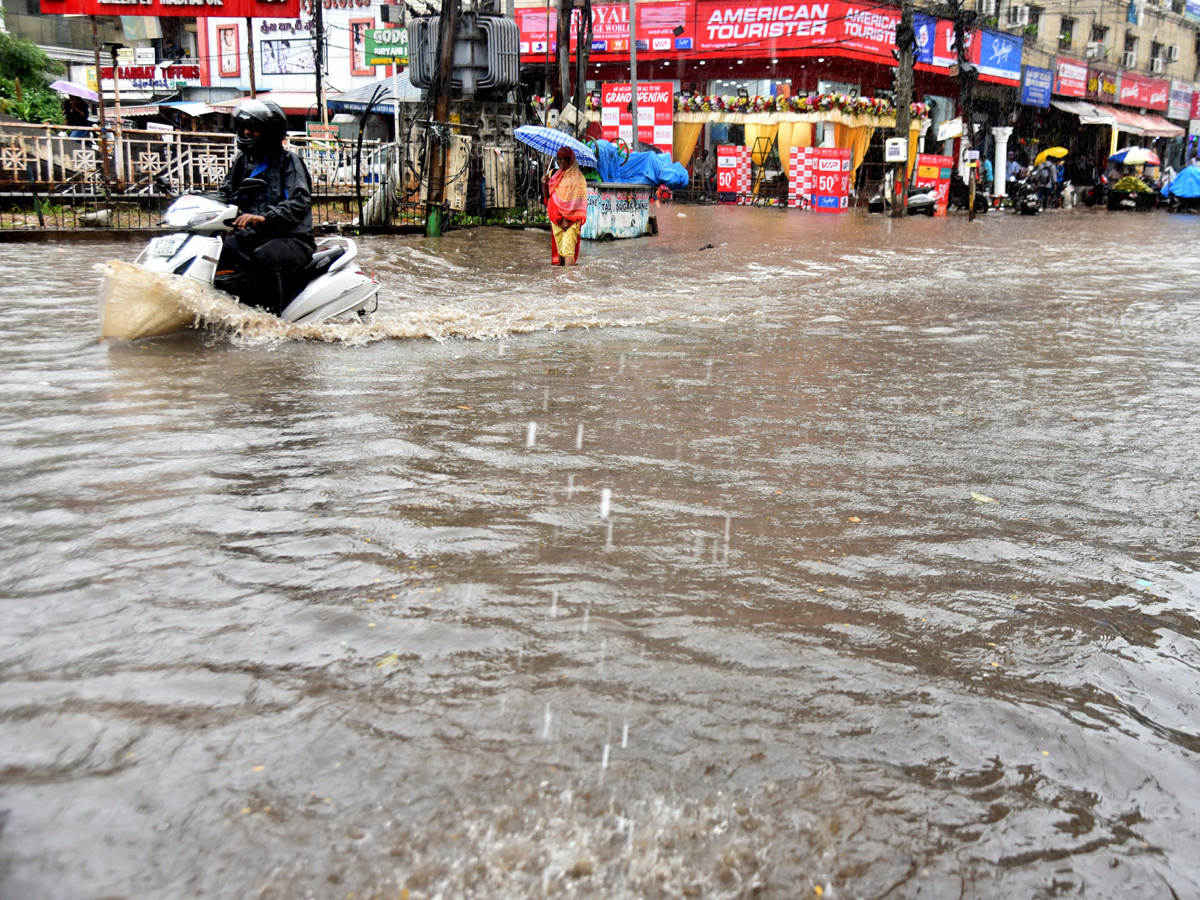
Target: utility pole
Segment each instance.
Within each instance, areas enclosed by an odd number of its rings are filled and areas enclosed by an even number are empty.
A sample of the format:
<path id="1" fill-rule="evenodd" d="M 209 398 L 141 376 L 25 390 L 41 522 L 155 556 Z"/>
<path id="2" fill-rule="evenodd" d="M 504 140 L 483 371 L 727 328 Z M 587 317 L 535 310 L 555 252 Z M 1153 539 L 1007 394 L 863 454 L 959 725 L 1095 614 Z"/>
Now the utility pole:
<path id="1" fill-rule="evenodd" d="M 105 104 L 103 95 L 102 74 L 100 47 L 96 18 L 93 14 L 91 18 L 97 89 L 99 100 L 99 111 L 100 133 L 99 141 L 101 157 L 101 165 L 104 182 L 105 194 L 107 198 L 110 192 L 111 177 L 110 173 Z"/>
<path id="2" fill-rule="evenodd" d="M 973 91 L 977 73 L 974 66 L 967 61 L 965 41 L 968 14 L 963 7 L 962 0 L 951 0 L 955 14 L 954 21 L 958 67 L 958 76 L 960 88 L 960 103 L 965 126 L 965 132 L 971 149 L 977 149 L 975 126 L 973 119 Z M 968 206 L 968 219 L 973 222 L 975 217 L 974 204 L 974 172 L 971 172 L 970 195 Z M 971 17 L 973 24 L 974 16 L 972 12 Z"/>
<path id="3" fill-rule="evenodd" d="M 313 4 L 314 16 L 315 40 L 315 67 L 317 94 L 317 100 L 322 124 L 328 124 L 328 112 L 325 99 L 324 78 L 323 74 L 324 52 L 323 5 L 324 0 L 309 0 Z"/>
<path id="4" fill-rule="evenodd" d="M 110 45 L 114 87 L 114 106 L 115 116 L 114 125 L 116 144 L 114 151 L 115 174 L 118 191 L 123 191 L 124 163 L 119 85 L 118 52 L 118 44 Z M 102 97 L 100 106 L 103 107 Z"/>
<path id="5" fill-rule="evenodd" d="M 636 0 L 628 0 L 629 19 L 628 28 L 629 32 L 630 78 L 631 93 L 630 108 L 632 123 L 632 139 L 630 147 L 631 152 L 638 152 L 639 148 L 638 130 L 639 132 L 637 99 L 638 89 L 636 28 Z"/>
<path id="6" fill-rule="evenodd" d="M 555 104 L 560 110 L 571 99 L 570 83 L 570 62 L 571 18 L 573 10 L 573 0 L 559 0 L 556 21 L 556 64 L 558 76 L 554 92 Z"/>
<path id="7" fill-rule="evenodd" d="M 253 45 L 254 41 L 254 35 L 252 21 L 252 17 L 246 16 L 248 69 L 250 86 L 250 96 L 253 100 L 256 96 L 254 49 Z"/>
<path id="8" fill-rule="evenodd" d="M 893 175 L 893 200 L 892 217 L 899 218 L 906 215 L 908 171 L 907 149 L 910 145 L 911 110 L 914 88 L 914 78 L 913 73 L 915 37 L 914 24 L 914 0 L 902 0 L 900 21 L 896 29 L 896 43 L 898 54 L 898 62 L 895 79 L 896 133 L 904 142 L 906 160 L 898 165 Z"/>
<path id="9" fill-rule="evenodd" d="M 583 0 L 577 30 L 576 86 L 574 96 L 574 105 L 582 115 L 586 109 L 586 82 L 591 46 L 593 38 L 592 7 L 591 0 Z M 576 120 L 575 136 L 579 138 L 581 119 Z"/>
<path id="10" fill-rule="evenodd" d="M 443 0 L 439 22 L 439 46 L 437 56 L 437 69 L 433 85 L 433 120 L 428 128 L 433 140 L 428 153 L 429 169 L 426 215 L 426 236 L 431 237 L 441 237 L 444 229 L 444 212 L 445 180 L 447 160 L 447 127 L 451 95 L 455 40 L 459 17 L 461 0 Z"/>

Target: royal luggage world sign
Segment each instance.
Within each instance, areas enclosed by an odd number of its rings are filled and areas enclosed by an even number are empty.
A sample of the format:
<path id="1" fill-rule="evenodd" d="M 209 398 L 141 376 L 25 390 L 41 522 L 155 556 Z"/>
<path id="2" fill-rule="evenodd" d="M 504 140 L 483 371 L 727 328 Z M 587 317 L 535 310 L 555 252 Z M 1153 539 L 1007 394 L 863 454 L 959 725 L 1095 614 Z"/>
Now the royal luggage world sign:
<path id="1" fill-rule="evenodd" d="M 68 15 L 133 16 L 166 17 L 240 17 L 294 19 L 300 16 L 300 0 L 41 0 L 42 13 Z"/>

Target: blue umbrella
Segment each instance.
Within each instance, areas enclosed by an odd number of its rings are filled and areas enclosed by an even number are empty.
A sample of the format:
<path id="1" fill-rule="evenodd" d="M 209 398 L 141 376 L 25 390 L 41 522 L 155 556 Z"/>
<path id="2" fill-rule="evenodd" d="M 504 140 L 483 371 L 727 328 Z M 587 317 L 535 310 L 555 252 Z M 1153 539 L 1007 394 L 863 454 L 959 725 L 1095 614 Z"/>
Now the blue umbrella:
<path id="1" fill-rule="evenodd" d="M 1161 192 L 1164 197 L 1173 196 L 1190 199 L 1200 197 L 1200 168 L 1189 164 L 1167 184 L 1163 187 Z"/>
<path id="2" fill-rule="evenodd" d="M 514 137 L 519 141 L 542 153 L 553 156 L 562 146 L 572 150 L 580 164 L 592 167 L 597 165 L 596 155 L 590 148 L 570 135 L 555 129 L 539 126 L 522 126 L 514 130 Z"/>

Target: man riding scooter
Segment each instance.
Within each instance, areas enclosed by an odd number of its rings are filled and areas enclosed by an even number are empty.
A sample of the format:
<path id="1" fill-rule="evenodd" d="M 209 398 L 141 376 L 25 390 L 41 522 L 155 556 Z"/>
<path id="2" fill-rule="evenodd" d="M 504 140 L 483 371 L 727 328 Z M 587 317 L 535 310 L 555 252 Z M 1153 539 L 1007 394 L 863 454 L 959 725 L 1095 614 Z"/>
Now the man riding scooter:
<path id="1" fill-rule="evenodd" d="M 242 103 L 233 115 L 239 153 L 219 189 L 221 199 L 238 207 L 235 234 L 225 237 L 219 270 L 236 270 L 246 276 L 237 291 L 241 300 L 278 316 L 304 283 L 295 276 L 311 261 L 315 248 L 312 226 L 310 175 L 298 155 L 282 148 L 288 122 L 282 109 L 275 102 L 250 99 Z"/>

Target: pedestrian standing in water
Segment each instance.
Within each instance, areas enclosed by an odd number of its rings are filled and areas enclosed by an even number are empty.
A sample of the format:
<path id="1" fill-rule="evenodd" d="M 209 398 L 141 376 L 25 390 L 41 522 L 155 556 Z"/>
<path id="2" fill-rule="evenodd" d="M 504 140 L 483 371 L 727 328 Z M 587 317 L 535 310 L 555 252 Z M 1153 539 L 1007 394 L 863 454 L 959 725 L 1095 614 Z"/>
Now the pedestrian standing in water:
<path id="1" fill-rule="evenodd" d="M 543 200 L 546 204 L 552 232 L 552 265 L 574 266 L 578 257 L 580 234 L 587 215 L 587 189 L 586 182 L 571 149 L 563 146 L 558 151 L 556 158 L 558 169 L 543 178 Z"/>

